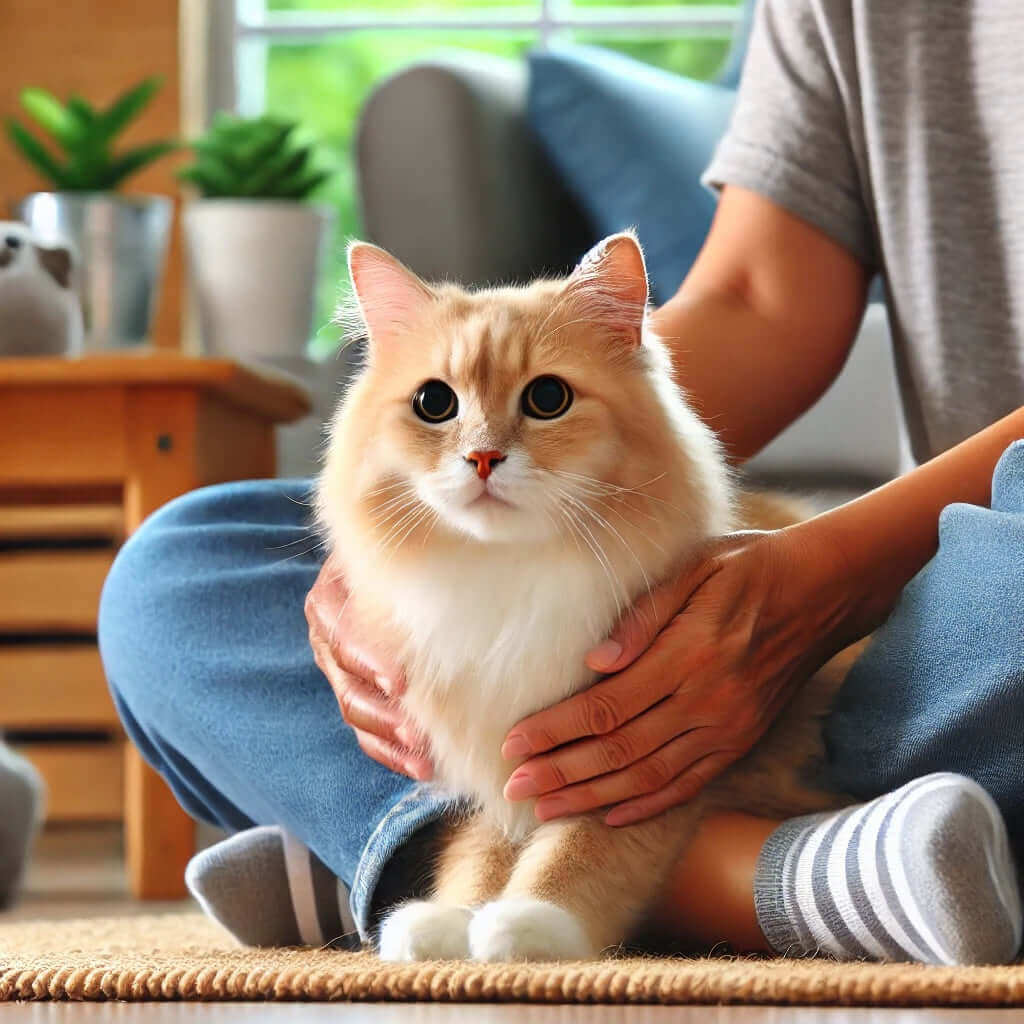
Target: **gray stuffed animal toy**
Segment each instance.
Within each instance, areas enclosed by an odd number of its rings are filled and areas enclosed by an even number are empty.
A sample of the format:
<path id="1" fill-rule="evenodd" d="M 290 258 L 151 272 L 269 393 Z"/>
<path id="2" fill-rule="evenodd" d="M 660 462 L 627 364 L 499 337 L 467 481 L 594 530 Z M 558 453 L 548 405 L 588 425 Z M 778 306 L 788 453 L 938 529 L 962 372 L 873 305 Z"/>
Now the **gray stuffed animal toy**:
<path id="1" fill-rule="evenodd" d="M 47 246 L 38 241 L 29 228 L 20 222 L 0 222 L 0 356 L 77 354 L 82 348 L 83 330 L 81 307 L 72 283 L 73 263 L 70 249 L 62 245 Z"/>

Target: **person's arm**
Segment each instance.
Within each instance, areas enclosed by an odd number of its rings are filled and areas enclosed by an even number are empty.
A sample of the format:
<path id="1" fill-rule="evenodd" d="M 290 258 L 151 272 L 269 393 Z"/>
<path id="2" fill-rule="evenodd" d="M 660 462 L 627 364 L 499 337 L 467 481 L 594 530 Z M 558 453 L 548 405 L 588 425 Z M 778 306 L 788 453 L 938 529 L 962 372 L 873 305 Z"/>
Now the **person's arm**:
<path id="1" fill-rule="evenodd" d="M 869 274 L 851 253 L 821 231 L 752 191 L 726 186 L 706 244 L 677 294 L 654 314 L 651 324 L 670 346 L 678 378 L 698 412 L 719 435 L 733 461 L 742 461 L 756 453 L 822 396 L 844 365 L 864 312 Z"/>
<path id="2" fill-rule="evenodd" d="M 533 755 L 511 777 L 505 791 L 510 800 L 540 795 L 535 812 L 543 820 L 615 804 L 605 820 L 614 825 L 630 824 L 692 798 L 710 780 L 749 750 L 780 712 L 792 690 L 834 654 L 884 621 L 903 587 L 937 550 L 939 512 L 954 501 L 988 505 L 995 462 L 1012 441 L 1024 438 L 1024 409 L 1020 409 L 928 463 L 848 504 L 785 530 L 731 535 L 718 541 L 697 565 L 654 592 L 655 615 L 646 599 L 641 613 L 630 614 L 609 640 L 587 657 L 596 671 L 614 673 L 588 690 L 519 723 L 506 740 L 506 756 Z"/>

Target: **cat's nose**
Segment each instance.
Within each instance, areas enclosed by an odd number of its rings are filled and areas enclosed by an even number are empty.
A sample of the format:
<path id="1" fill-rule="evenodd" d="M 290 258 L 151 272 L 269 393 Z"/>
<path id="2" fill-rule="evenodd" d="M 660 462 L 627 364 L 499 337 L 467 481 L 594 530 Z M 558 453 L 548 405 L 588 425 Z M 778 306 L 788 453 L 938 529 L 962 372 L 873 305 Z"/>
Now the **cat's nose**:
<path id="1" fill-rule="evenodd" d="M 491 473 L 494 466 L 508 458 L 498 450 L 490 450 L 484 451 L 474 450 L 466 455 L 466 461 L 475 464 L 477 475 L 482 479 L 487 479 Z"/>

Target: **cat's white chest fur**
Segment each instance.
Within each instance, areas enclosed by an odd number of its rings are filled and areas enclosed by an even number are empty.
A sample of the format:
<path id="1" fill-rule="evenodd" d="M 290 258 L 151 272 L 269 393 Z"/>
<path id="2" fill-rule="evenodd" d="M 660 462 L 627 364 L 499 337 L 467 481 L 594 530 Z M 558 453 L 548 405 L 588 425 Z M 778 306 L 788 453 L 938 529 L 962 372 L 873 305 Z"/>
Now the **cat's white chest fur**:
<path id="1" fill-rule="evenodd" d="M 503 760 L 500 748 L 510 728 L 525 717 L 555 703 L 591 683 L 595 675 L 583 664 L 586 650 L 603 640 L 619 615 L 620 603 L 632 598 L 640 581 L 633 579 L 628 566 L 613 566 L 618 579 L 614 587 L 606 569 L 593 558 L 583 558 L 575 549 L 552 545 L 550 553 L 531 552 L 528 558 L 513 545 L 473 546 L 464 559 L 426 555 L 414 565 L 390 574 L 387 598 L 394 624 L 402 636 L 400 654 L 406 667 L 405 708 L 429 736 L 440 783 L 455 792 L 475 796 L 485 812 L 511 835 L 521 837 L 535 825 L 531 803 L 508 803 L 501 792 L 515 764 Z"/>

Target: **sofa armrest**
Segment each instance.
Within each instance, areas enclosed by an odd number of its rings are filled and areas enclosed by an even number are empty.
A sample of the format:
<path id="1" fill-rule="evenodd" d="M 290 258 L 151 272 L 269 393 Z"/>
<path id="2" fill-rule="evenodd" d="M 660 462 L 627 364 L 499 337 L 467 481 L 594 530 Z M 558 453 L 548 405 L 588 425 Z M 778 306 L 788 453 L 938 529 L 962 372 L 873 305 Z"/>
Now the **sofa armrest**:
<path id="1" fill-rule="evenodd" d="M 527 280 L 542 273 L 564 273 L 594 240 L 589 227 L 533 139 L 525 121 L 527 69 L 522 62 L 461 53 L 400 70 L 377 87 L 362 110 L 357 139 L 357 165 L 361 208 L 366 235 L 430 280 L 448 279 L 474 285 Z"/>

